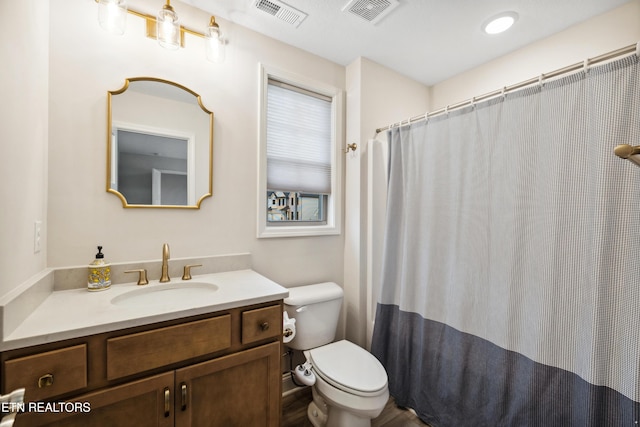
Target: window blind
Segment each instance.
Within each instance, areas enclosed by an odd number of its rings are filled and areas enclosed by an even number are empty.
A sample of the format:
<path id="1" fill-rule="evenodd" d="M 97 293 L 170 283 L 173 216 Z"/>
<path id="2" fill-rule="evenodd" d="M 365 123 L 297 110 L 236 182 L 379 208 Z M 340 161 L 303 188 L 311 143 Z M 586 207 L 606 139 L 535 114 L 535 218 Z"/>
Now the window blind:
<path id="1" fill-rule="evenodd" d="M 331 194 L 331 116 L 332 104 L 331 99 L 318 94 L 314 94 L 302 89 L 298 90 L 290 86 L 270 79 L 267 91 L 267 112 L 266 116 L 267 138 L 267 188 L 271 190 L 292 191 L 319 194 Z"/>

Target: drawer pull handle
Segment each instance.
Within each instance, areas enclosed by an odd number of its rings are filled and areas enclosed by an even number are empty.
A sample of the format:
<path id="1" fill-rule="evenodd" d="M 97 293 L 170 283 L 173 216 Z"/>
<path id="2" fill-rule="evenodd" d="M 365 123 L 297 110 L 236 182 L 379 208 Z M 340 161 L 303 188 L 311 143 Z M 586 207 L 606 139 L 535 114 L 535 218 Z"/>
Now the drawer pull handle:
<path id="1" fill-rule="evenodd" d="M 38 379 L 38 388 L 42 388 L 52 386 L 54 382 L 54 378 L 53 374 L 49 373 L 42 376 Z"/>
<path id="2" fill-rule="evenodd" d="M 182 383 L 181 386 L 181 410 L 184 411 L 186 410 L 187 406 L 187 385 L 184 383 Z"/>
<path id="3" fill-rule="evenodd" d="M 170 394 L 170 390 L 168 387 L 164 389 L 164 414 L 165 418 L 166 418 L 170 416 L 171 402 Z"/>
<path id="4" fill-rule="evenodd" d="M 268 322 L 263 322 L 260 326 L 262 330 L 262 331 L 266 331 L 268 330 L 270 326 Z"/>

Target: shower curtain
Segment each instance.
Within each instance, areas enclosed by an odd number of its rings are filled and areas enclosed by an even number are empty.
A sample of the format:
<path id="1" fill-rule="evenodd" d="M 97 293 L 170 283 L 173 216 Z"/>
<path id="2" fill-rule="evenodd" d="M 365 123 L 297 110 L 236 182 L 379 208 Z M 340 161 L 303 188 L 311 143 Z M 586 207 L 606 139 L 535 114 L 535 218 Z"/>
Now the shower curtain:
<path id="1" fill-rule="evenodd" d="M 389 131 L 389 178 L 381 292 L 377 306 L 371 349 L 388 371 L 390 392 L 398 405 L 414 408 L 419 416 L 433 427 L 490 426 L 639 426 L 640 418 L 640 168 L 612 154 L 617 144 L 640 145 L 640 68 L 635 55 L 404 127 Z"/>

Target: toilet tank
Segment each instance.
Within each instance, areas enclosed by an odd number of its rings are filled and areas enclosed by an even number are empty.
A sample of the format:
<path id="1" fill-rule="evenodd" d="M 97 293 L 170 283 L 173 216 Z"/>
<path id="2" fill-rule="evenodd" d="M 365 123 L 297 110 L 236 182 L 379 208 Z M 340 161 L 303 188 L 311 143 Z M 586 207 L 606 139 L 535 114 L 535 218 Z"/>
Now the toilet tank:
<path id="1" fill-rule="evenodd" d="M 289 318 L 295 318 L 296 334 L 292 341 L 286 344 L 289 348 L 300 350 L 309 350 L 333 342 L 336 332 L 343 296 L 343 290 L 336 283 L 327 282 L 317 284 L 288 288 L 289 296 L 283 300 Z"/>

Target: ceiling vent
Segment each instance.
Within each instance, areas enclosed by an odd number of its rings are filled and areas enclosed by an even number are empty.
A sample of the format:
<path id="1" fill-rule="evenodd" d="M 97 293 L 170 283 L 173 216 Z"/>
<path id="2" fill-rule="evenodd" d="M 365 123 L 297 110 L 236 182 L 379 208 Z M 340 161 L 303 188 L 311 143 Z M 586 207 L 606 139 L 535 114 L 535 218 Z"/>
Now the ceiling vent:
<path id="1" fill-rule="evenodd" d="M 298 27 L 308 15 L 278 0 L 257 0 L 253 3 L 255 8 L 271 15 L 293 26 Z"/>
<path id="2" fill-rule="evenodd" d="M 379 22 L 394 9 L 399 5 L 398 0 L 351 0 L 343 7 L 342 11 L 355 15 L 373 24 L 377 24 Z"/>

